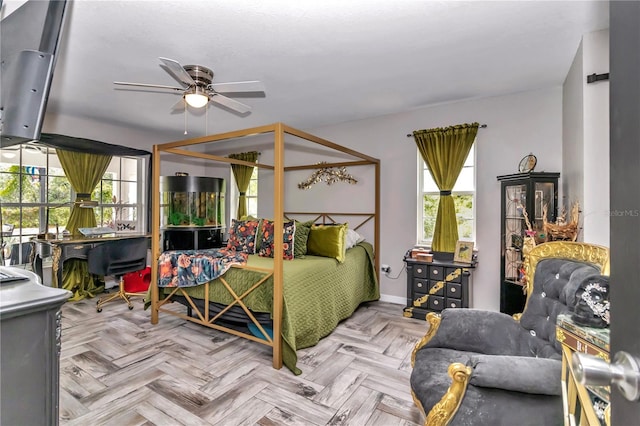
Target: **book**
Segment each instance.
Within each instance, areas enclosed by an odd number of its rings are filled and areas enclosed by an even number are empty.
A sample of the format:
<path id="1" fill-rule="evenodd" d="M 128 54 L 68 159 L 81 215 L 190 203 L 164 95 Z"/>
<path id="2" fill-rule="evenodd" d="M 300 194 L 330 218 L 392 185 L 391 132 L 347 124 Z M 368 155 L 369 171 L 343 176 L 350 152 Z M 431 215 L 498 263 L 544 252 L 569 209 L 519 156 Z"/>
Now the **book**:
<path id="1" fill-rule="evenodd" d="M 78 228 L 79 232 L 83 234 L 85 236 L 95 236 L 114 233 L 117 232 L 112 228 L 103 226 L 103 227 L 80 228 Z"/>
<path id="2" fill-rule="evenodd" d="M 570 333 L 584 344 L 589 344 L 594 346 L 599 349 L 600 352 L 605 352 L 608 360 L 608 354 L 610 350 L 609 341 L 609 328 L 596 328 L 577 325 L 571 318 L 571 314 L 560 314 L 557 318 L 557 326 L 566 332 Z M 572 346 L 573 349 L 581 351 L 581 352 L 590 353 L 585 350 L 581 350 Z"/>

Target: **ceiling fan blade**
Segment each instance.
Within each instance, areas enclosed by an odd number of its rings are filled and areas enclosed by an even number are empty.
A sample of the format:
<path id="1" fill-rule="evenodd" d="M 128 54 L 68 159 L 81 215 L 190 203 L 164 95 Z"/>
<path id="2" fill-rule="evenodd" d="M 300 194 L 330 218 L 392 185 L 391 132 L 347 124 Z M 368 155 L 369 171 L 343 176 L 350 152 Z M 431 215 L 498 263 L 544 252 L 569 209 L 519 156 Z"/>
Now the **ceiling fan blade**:
<path id="1" fill-rule="evenodd" d="M 172 111 L 179 112 L 184 112 L 185 108 L 185 104 L 184 97 L 181 97 L 171 108 Z"/>
<path id="2" fill-rule="evenodd" d="M 252 110 L 250 106 L 242 103 L 235 100 L 219 94 L 215 93 L 210 95 L 210 100 L 240 113 L 246 113 Z"/>
<path id="3" fill-rule="evenodd" d="M 178 81 L 182 83 L 187 87 L 191 86 L 196 84 L 192 78 L 186 71 L 180 63 L 174 60 L 168 58 L 160 57 L 159 58 L 164 64 L 170 72 Z"/>
<path id="4" fill-rule="evenodd" d="M 209 86 L 216 92 L 222 93 L 239 92 L 265 92 L 264 84 L 259 81 L 241 81 L 239 82 L 213 83 Z"/>
<path id="5" fill-rule="evenodd" d="M 173 90 L 182 92 L 185 89 L 176 87 L 163 85 L 150 84 L 140 83 L 122 82 L 118 81 L 114 81 L 114 84 L 119 85 L 132 86 L 139 87 L 156 88 Z"/>

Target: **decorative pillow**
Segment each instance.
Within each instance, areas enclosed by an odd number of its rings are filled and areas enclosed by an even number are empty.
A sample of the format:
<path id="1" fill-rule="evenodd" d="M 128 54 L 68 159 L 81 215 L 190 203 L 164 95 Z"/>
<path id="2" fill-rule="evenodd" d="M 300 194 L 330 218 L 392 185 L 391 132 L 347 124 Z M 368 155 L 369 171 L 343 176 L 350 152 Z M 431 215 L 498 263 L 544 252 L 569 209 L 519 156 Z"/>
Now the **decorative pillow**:
<path id="1" fill-rule="evenodd" d="M 267 219 L 262 219 L 260 248 L 257 255 L 264 257 L 273 257 L 274 243 L 274 222 Z M 294 237 L 296 226 L 295 228 L 295 221 L 283 222 L 283 259 L 290 260 L 294 258 L 294 248 L 295 244 Z"/>
<path id="2" fill-rule="evenodd" d="M 294 258 L 303 258 L 307 251 L 307 244 L 308 238 L 313 221 L 301 222 L 296 220 L 295 223 L 294 248 Z"/>
<path id="3" fill-rule="evenodd" d="M 256 238 L 259 225 L 259 220 L 239 220 L 233 219 L 229 232 L 229 236 L 227 246 L 227 250 L 240 251 L 249 254 L 254 254 L 256 251 Z"/>
<path id="4" fill-rule="evenodd" d="M 354 230 L 350 229 L 347 229 L 345 240 L 346 249 L 349 249 L 353 247 L 359 243 L 365 240 L 366 239 Z"/>
<path id="5" fill-rule="evenodd" d="M 341 224 L 337 225 L 312 225 L 307 243 L 307 254 L 336 258 L 340 263 L 344 263 L 346 249 L 345 238 L 347 230 L 347 224 Z"/>
<path id="6" fill-rule="evenodd" d="M 261 218 L 258 218 L 251 215 L 247 215 L 240 217 L 239 220 L 248 221 L 257 221 L 258 223 L 255 239 L 255 242 L 254 253 L 258 253 L 259 247 L 260 249 L 261 233 Z"/>

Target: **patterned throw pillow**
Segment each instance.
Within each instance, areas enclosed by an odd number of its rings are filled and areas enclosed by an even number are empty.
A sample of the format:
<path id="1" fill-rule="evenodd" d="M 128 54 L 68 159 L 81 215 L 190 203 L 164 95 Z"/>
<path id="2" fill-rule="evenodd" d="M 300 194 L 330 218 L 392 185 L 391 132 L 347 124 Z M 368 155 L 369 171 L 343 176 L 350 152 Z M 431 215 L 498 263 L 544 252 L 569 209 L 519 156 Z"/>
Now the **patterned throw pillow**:
<path id="1" fill-rule="evenodd" d="M 257 255 L 264 257 L 273 257 L 274 243 L 274 222 L 263 218 L 261 228 L 261 235 L 260 248 Z M 294 258 L 294 235 L 296 227 L 294 221 L 291 221 L 283 223 L 283 259 L 290 260 Z"/>
<path id="2" fill-rule="evenodd" d="M 228 250 L 239 251 L 249 254 L 255 254 L 256 250 L 256 238 L 259 224 L 259 220 L 239 220 L 233 219 L 229 233 L 227 248 Z"/>

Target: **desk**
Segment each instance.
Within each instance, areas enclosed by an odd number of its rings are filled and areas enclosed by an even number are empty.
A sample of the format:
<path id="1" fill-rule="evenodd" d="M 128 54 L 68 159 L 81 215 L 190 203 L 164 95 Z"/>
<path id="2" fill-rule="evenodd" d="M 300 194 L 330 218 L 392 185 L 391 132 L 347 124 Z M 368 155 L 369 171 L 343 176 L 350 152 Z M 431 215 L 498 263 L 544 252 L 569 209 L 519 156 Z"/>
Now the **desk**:
<path id="1" fill-rule="evenodd" d="M 52 257 L 53 261 L 52 268 L 52 287 L 59 287 L 62 282 L 64 262 L 70 259 L 87 259 L 88 253 L 94 247 L 108 241 L 137 238 L 150 238 L 149 234 L 136 233 L 118 234 L 114 233 L 91 237 L 75 237 L 49 240 L 43 239 L 33 239 L 34 246 L 33 269 L 42 280 L 43 276 L 42 259 L 46 257 Z"/>

